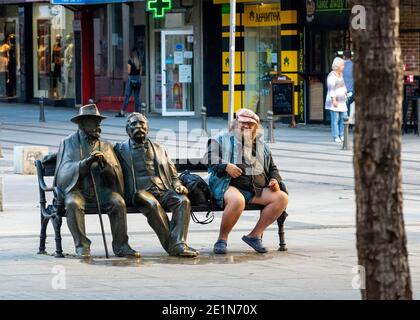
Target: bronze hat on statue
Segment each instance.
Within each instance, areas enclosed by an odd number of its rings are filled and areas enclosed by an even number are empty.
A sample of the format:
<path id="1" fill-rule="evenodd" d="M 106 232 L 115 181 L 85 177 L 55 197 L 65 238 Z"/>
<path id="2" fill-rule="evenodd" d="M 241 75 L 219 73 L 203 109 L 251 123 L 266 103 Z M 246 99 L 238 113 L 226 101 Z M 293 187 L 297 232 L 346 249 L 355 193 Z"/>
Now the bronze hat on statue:
<path id="1" fill-rule="evenodd" d="M 71 119 L 72 122 L 77 123 L 78 123 L 79 120 L 84 117 L 96 117 L 101 119 L 102 120 L 107 118 L 106 116 L 102 116 L 99 112 L 98 108 L 97 108 L 96 104 L 89 104 L 82 106 L 79 110 L 79 114 Z"/>

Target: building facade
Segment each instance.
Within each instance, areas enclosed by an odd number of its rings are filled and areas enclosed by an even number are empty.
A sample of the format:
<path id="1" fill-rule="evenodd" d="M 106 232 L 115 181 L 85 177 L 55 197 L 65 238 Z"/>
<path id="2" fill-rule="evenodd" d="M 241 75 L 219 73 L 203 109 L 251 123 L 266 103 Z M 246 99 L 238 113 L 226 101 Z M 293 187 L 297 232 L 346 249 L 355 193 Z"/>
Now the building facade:
<path id="1" fill-rule="evenodd" d="M 127 76 L 127 64 L 131 48 L 137 48 L 143 67 L 140 99 L 147 105 L 147 111 L 165 116 L 199 116 L 203 105 L 209 116 L 226 116 L 228 111 L 229 73 L 229 0 L 172 0 L 172 6 L 161 18 L 148 11 L 146 0 L 53 0 L 49 1 L 29 0 L 0 0 L 0 100 L 37 103 L 40 98 L 45 98 L 47 104 L 73 107 L 88 103 L 92 98 L 102 110 L 118 110 L 122 107 Z M 237 0 L 235 71 L 235 108 L 251 108 L 265 120 L 268 111 L 273 109 L 273 84 L 285 77 L 291 84 L 287 100 L 281 95 L 283 105 L 289 103 L 295 120 L 300 123 L 329 123 L 329 113 L 325 113 L 326 78 L 331 69 L 332 60 L 347 50 L 353 50 L 349 22 L 351 9 L 347 0 L 270 0 L 263 3 L 251 0 Z M 416 0 L 400 0 L 400 31 L 402 54 L 407 78 L 418 82 L 420 75 L 420 2 Z M 133 98 L 128 110 L 133 110 Z"/>
<path id="2" fill-rule="evenodd" d="M 299 40 L 298 7 L 295 1 L 276 0 L 261 2 L 246 0 L 238 0 L 236 9 L 235 62 L 235 110 L 242 108 L 249 108 L 258 113 L 261 118 L 265 120 L 268 110 L 272 109 L 271 82 L 282 76 L 287 76 L 294 84 L 292 90 L 293 100 L 291 108 L 294 115 L 299 115 L 299 86 L 301 79 L 298 74 L 300 45 Z M 205 3 L 204 11 L 210 12 L 211 15 L 203 17 L 203 25 L 204 31 L 203 40 L 209 49 L 204 51 L 204 60 L 210 62 L 205 68 L 205 81 L 210 78 L 212 83 L 205 84 L 205 101 L 210 115 L 222 115 L 228 113 L 229 79 L 229 41 L 230 7 L 228 0 L 214 0 Z M 214 85 L 214 81 L 221 85 Z"/>

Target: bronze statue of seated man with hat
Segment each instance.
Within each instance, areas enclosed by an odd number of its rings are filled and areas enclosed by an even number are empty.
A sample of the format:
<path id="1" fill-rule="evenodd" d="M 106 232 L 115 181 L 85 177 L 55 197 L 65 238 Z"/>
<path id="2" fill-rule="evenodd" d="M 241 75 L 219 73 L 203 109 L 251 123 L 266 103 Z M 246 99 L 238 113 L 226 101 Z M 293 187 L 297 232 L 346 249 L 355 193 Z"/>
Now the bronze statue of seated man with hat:
<path id="1" fill-rule="evenodd" d="M 70 120 L 78 125 L 78 131 L 70 135 L 61 142 L 57 156 L 57 162 L 54 180 L 54 184 L 61 193 L 66 210 L 68 226 L 73 237 L 75 245 L 76 255 L 80 258 L 91 257 L 90 249 L 91 241 L 87 238 L 85 230 L 85 211 L 86 205 L 91 203 L 100 205 L 101 212 L 106 212 L 109 216 L 113 240 L 112 247 L 114 254 L 119 257 L 140 257 L 139 253 L 131 248 L 128 242 L 126 208 L 125 202 L 122 196 L 124 192 L 124 183 L 122 170 L 111 144 L 100 139 L 101 130 L 100 125 L 102 120 L 106 118 L 100 114 L 95 103 L 81 107 L 77 116 Z"/>

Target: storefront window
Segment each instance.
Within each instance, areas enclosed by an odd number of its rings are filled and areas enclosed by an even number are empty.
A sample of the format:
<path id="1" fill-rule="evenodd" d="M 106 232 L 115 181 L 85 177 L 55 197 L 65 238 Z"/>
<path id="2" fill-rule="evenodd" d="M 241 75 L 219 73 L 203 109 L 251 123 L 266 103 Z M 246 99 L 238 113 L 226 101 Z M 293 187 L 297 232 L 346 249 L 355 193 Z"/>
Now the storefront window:
<path id="1" fill-rule="evenodd" d="M 74 15 L 72 11 L 66 9 L 62 6 L 54 6 L 39 4 L 34 4 L 33 11 L 33 28 L 36 35 L 34 38 L 34 51 L 33 55 L 34 71 L 34 97 L 44 97 L 55 100 L 64 99 L 74 99 L 75 94 L 74 63 L 74 57 L 73 24 Z"/>
<path id="2" fill-rule="evenodd" d="M 270 103 L 269 99 L 270 93 L 270 82 L 279 75 L 280 43 L 280 7 L 278 3 L 273 4 L 251 5 L 245 6 L 244 20 L 245 30 L 244 38 L 245 64 L 245 106 L 255 111 L 260 115 L 265 115 L 270 107 Z M 263 15 L 270 12 L 270 20 L 259 19 L 257 15 Z M 241 64 L 241 61 L 236 62 Z"/>
<path id="3" fill-rule="evenodd" d="M 20 43 L 19 34 L 19 28 L 18 7 L 13 5 L 0 6 L 0 98 L 16 98 L 20 92 L 20 60 L 19 49 Z"/>
<path id="4" fill-rule="evenodd" d="M 116 97 L 124 97 L 124 87 L 127 75 L 127 63 L 130 50 L 133 46 L 133 40 L 130 41 L 130 36 L 133 32 L 133 24 L 130 18 L 130 12 L 131 8 L 125 4 L 112 4 L 96 9 L 93 14 L 94 50 L 95 78 L 95 100 L 103 103 L 113 102 Z"/>

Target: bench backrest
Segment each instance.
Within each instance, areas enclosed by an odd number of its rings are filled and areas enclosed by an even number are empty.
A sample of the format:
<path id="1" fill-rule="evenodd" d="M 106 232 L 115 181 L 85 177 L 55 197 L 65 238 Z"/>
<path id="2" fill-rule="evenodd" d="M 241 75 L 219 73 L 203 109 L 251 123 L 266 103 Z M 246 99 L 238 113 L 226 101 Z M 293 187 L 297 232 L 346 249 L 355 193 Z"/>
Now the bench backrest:
<path id="1" fill-rule="evenodd" d="M 196 172 L 207 172 L 207 166 L 201 162 L 203 160 L 200 158 L 194 158 L 190 159 L 173 159 L 176 168 L 179 173 L 185 170 L 188 170 Z M 42 163 L 43 177 L 54 176 L 56 164 L 56 158 L 50 158 Z"/>

